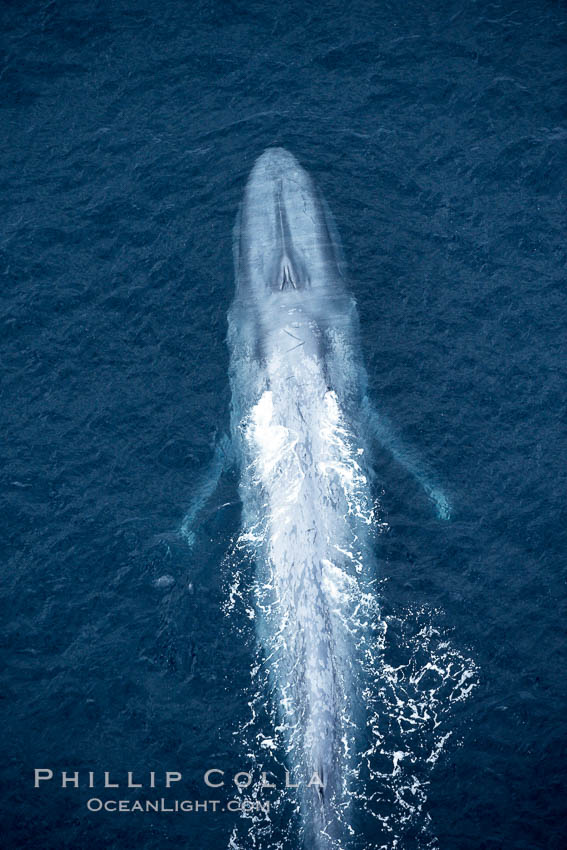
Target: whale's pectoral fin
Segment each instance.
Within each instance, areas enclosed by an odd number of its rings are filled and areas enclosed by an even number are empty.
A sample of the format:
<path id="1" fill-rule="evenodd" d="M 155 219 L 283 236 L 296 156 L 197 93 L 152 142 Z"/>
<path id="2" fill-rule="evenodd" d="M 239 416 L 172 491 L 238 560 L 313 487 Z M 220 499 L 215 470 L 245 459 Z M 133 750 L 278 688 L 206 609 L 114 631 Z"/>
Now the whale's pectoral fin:
<path id="1" fill-rule="evenodd" d="M 439 487 L 422 482 L 423 487 L 431 500 L 434 504 L 439 518 L 445 520 L 450 520 L 452 510 L 451 505 L 446 495 Z"/>
<path id="2" fill-rule="evenodd" d="M 184 518 L 181 528 L 181 533 L 191 548 L 195 545 L 196 538 L 196 530 L 203 511 L 216 490 L 222 475 L 234 465 L 234 456 L 232 444 L 228 436 L 224 435 L 216 442 L 214 455 L 209 468 L 195 487 L 189 508 Z"/>
<path id="3" fill-rule="evenodd" d="M 434 483 L 432 474 L 426 463 L 417 454 L 413 448 L 402 445 L 386 417 L 378 413 L 369 400 L 365 399 L 363 404 L 372 436 L 380 442 L 392 455 L 421 485 L 435 506 L 437 514 L 440 519 L 447 520 L 451 518 L 452 509 L 448 498 L 440 486 Z"/>

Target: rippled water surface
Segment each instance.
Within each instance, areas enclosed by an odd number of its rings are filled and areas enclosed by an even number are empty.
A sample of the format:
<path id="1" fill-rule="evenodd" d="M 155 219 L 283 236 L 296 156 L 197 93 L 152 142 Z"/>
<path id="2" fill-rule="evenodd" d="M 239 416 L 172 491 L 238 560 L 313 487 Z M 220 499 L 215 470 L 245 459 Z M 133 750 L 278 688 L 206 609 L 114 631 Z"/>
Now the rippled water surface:
<path id="1" fill-rule="evenodd" d="M 2 565 L 3 846 L 10 848 L 200 848 L 294 848 L 293 805 L 281 799 L 270 826 L 229 813 L 97 813 L 86 810 L 88 799 L 231 799 L 234 772 L 260 769 L 260 753 L 279 764 L 246 606 L 255 580 L 241 532 L 237 475 L 227 472 L 192 525 L 191 546 L 180 532 L 196 491 L 214 468 L 229 416 L 227 313 L 233 294 L 231 231 L 248 172 L 265 146 L 284 145 L 313 174 L 338 222 L 360 317 L 362 349 L 374 404 L 437 473 L 454 505 L 451 522 L 439 521 L 422 491 L 386 451 L 374 453 L 375 496 L 381 507 L 374 543 L 375 595 L 368 604 L 368 713 L 375 718 L 355 847 L 556 850 L 565 847 L 565 615 L 565 241 L 567 12 L 563 2 L 319 3 L 26 1 L 2 6 L 0 82 L 2 181 L 0 324 L 2 363 Z M 208 793 L 201 776 L 210 767 L 226 770 L 227 788 Z M 145 789 L 103 790 L 103 770 L 123 784 L 128 770 Z M 80 788 L 60 788 L 60 771 L 80 771 Z M 33 768 L 51 768 L 56 778 L 34 790 Z M 165 770 L 184 773 L 177 789 L 163 789 Z"/>

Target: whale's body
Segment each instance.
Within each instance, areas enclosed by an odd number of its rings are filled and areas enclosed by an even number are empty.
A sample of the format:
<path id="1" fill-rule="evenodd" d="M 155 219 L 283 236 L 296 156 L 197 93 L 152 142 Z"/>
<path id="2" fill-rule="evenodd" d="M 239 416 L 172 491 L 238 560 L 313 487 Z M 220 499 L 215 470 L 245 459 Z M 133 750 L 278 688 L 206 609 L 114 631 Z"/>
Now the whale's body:
<path id="1" fill-rule="evenodd" d="M 236 295 L 229 315 L 229 343 L 231 351 L 232 429 L 241 460 L 241 490 L 245 527 L 255 531 L 257 576 L 256 625 L 285 743 L 288 765 L 299 787 L 305 846 L 334 846 L 344 832 L 357 724 L 357 689 L 349 613 L 349 583 L 356 582 L 361 568 L 361 554 L 372 520 L 372 506 L 366 469 L 366 448 L 353 419 L 365 396 L 364 375 L 359 363 L 356 307 L 346 288 L 342 255 L 334 221 L 308 175 L 287 150 L 269 149 L 258 159 L 250 175 L 235 232 Z"/>
<path id="2" fill-rule="evenodd" d="M 253 615 L 264 677 L 270 690 L 273 725 L 269 747 L 281 745 L 292 782 L 296 783 L 301 836 L 305 848 L 345 848 L 353 836 L 352 800 L 360 799 L 360 769 L 367 755 L 362 737 L 375 709 L 365 672 L 373 665 L 372 632 L 379 618 L 372 588 L 375 578 L 373 555 L 374 505 L 371 489 L 370 443 L 378 438 L 427 491 L 441 518 L 449 518 L 449 504 L 440 488 L 432 484 L 428 469 L 411 450 L 404 449 L 367 399 L 366 375 L 360 354 L 356 304 L 347 289 L 341 243 L 331 214 L 308 174 L 289 152 L 279 148 L 265 150 L 256 162 L 249 177 L 234 231 L 235 294 L 228 316 L 231 392 L 231 439 L 219 442 L 210 474 L 196 490 L 182 530 L 191 546 L 196 541 L 193 527 L 230 457 L 239 464 L 243 530 L 239 539 L 252 548 L 255 567 Z M 399 754 L 394 753 L 393 776 L 397 775 Z"/>

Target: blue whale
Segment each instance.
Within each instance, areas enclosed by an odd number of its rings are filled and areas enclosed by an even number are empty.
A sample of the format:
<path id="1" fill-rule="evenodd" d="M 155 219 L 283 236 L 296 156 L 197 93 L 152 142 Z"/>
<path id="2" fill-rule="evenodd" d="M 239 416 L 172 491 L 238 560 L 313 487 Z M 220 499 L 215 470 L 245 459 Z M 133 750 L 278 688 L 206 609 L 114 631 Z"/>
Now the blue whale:
<path id="1" fill-rule="evenodd" d="M 376 508 L 372 492 L 371 444 L 378 438 L 423 485 L 442 519 L 450 517 L 449 503 L 439 487 L 431 483 L 429 471 L 413 452 L 403 448 L 368 399 L 366 375 L 360 356 L 357 308 L 346 281 L 346 266 L 337 229 L 330 210 L 311 179 L 292 154 L 282 148 L 269 148 L 258 158 L 249 177 L 234 231 L 235 295 L 227 317 L 232 399 L 230 451 L 224 446 L 221 456 L 235 458 L 239 469 L 243 532 L 252 546 L 256 568 L 254 621 L 285 759 L 297 787 L 303 844 L 308 848 L 343 847 L 352 831 L 349 815 L 364 719 L 361 713 L 361 679 L 356 648 L 357 604 L 369 575 Z M 186 535 L 214 486 L 210 479 L 196 495 L 186 523 Z M 219 478 L 223 467 L 217 455 L 214 475 Z"/>

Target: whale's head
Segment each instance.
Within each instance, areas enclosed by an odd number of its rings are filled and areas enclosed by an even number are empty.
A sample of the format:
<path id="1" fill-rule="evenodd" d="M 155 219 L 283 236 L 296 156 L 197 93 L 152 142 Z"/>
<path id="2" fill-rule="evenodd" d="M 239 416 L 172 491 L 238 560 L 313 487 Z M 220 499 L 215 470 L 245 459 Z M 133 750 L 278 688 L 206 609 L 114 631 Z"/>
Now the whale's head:
<path id="1" fill-rule="evenodd" d="M 344 264 L 337 232 L 329 211 L 309 176 L 292 154 L 282 148 L 269 148 L 258 158 L 249 177 L 235 232 L 235 259 L 238 293 L 241 298 L 250 298 L 259 305 L 302 304 L 305 310 L 310 302 L 313 308 L 318 299 L 324 298 L 343 288 Z"/>

